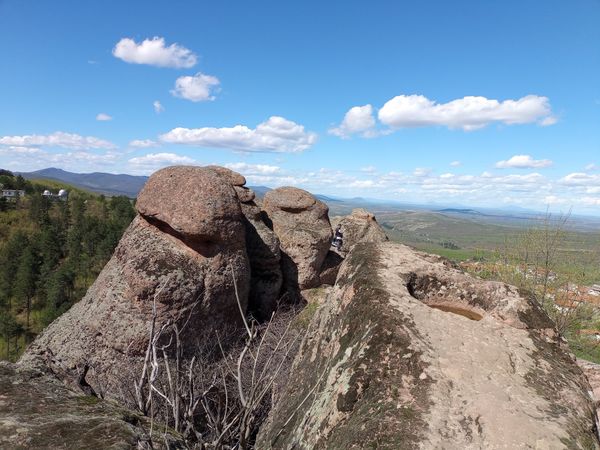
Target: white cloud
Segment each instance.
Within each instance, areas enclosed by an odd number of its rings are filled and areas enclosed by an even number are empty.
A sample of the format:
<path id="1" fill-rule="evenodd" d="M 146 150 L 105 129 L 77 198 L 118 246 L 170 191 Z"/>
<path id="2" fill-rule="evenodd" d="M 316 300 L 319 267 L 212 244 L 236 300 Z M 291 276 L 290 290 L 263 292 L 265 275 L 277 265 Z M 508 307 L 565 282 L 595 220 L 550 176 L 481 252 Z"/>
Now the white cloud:
<path id="1" fill-rule="evenodd" d="M 544 168 L 552 166 L 553 162 L 547 159 L 538 160 L 534 160 L 530 155 L 516 155 L 507 160 L 499 161 L 495 165 L 496 168 L 500 168 L 504 169 L 509 168 L 529 169 L 534 168 Z"/>
<path id="2" fill-rule="evenodd" d="M 270 175 L 277 174 L 282 172 L 281 168 L 277 166 L 262 164 L 250 164 L 242 162 L 235 163 L 225 164 L 226 167 L 233 170 L 244 174 L 259 175 Z"/>
<path id="3" fill-rule="evenodd" d="M 417 168 L 413 171 L 413 175 L 417 177 L 424 177 L 430 174 L 431 173 L 431 169 L 427 168 Z"/>
<path id="4" fill-rule="evenodd" d="M 156 114 L 160 114 L 160 113 L 164 112 L 165 108 L 163 106 L 160 101 L 157 100 L 153 102 L 153 107 Z"/>
<path id="5" fill-rule="evenodd" d="M 173 44 L 166 46 L 164 38 L 160 37 L 155 37 L 151 39 L 146 39 L 142 42 L 138 44 L 133 39 L 127 38 L 121 39 L 116 45 L 113 50 L 113 55 L 118 58 L 126 62 L 136 64 L 145 64 L 160 67 L 183 68 L 192 68 L 197 62 L 197 56 L 190 50 L 177 44 Z"/>
<path id="6" fill-rule="evenodd" d="M 8 154 L 31 155 L 39 154 L 43 151 L 38 148 L 19 146 L 10 146 L 6 148 L 0 147 L 0 152 L 3 153 Z"/>
<path id="7" fill-rule="evenodd" d="M 175 88 L 171 92 L 172 95 L 195 102 L 207 101 L 211 101 L 215 99 L 214 93 L 221 82 L 215 77 L 210 75 L 206 75 L 199 72 L 193 76 L 183 76 L 178 78 L 175 83 Z"/>
<path id="8" fill-rule="evenodd" d="M 536 122 L 546 120 L 551 114 L 551 109 L 548 98 L 534 95 L 529 95 L 516 100 L 508 100 L 500 101 L 480 96 L 468 96 L 441 104 L 435 102 L 421 95 L 401 95 L 395 97 L 384 104 L 378 114 L 379 120 L 384 124 L 394 128 L 406 128 L 432 126 L 445 126 L 449 128 L 461 128 L 467 131 L 478 129 L 494 122 L 504 123 L 510 125 Z"/>
<path id="9" fill-rule="evenodd" d="M 129 143 L 129 147 L 140 148 L 146 148 L 157 147 L 160 145 L 157 142 L 149 139 L 145 139 L 147 140 L 134 140 Z"/>
<path id="10" fill-rule="evenodd" d="M 372 105 L 368 104 L 363 106 L 356 106 L 347 111 L 341 124 L 337 127 L 331 128 L 329 131 L 330 134 L 344 138 L 347 138 L 354 134 L 360 133 L 365 137 L 372 137 L 376 134 L 372 131 L 376 123 L 373 114 L 373 109 Z"/>
<path id="11" fill-rule="evenodd" d="M 548 116 L 541 120 L 539 123 L 541 126 L 550 126 L 555 124 L 558 122 L 558 118 L 555 116 Z"/>
<path id="12" fill-rule="evenodd" d="M 56 152 L 34 147 L 14 146 L 0 147 L 0 157 L 7 155 L 9 162 L 7 165 L 17 168 L 19 170 L 35 170 L 52 166 L 59 167 L 69 170 L 89 171 L 90 167 L 101 167 L 105 168 L 114 165 L 119 158 L 119 154 L 111 150 L 98 152 L 79 149 L 66 152 Z"/>
<path id="13" fill-rule="evenodd" d="M 0 145 L 15 146 L 32 146 L 37 147 L 42 146 L 55 147 L 59 147 L 78 150 L 87 149 L 113 149 L 117 147 L 114 144 L 105 140 L 90 136 L 86 137 L 71 133 L 67 133 L 58 131 L 49 135 L 34 135 L 12 136 L 6 136 L 0 137 Z"/>
<path id="14" fill-rule="evenodd" d="M 587 165 L 586 164 L 585 169 L 587 171 L 593 171 L 600 170 L 600 166 L 594 163 L 591 163 Z"/>
<path id="15" fill-rule="evenodd" d="M 201 147 L 218 148 L 224 148 L 246 152 L 301 152 L 311 147 L 317 141 L 317 134 L 305 131 L 303 126 L 282 117 L 272 116 L 267 121 L 260 124 L 254 129 L 241 125 L 219 128 L 207 127 L 194 129 L 184 128 L 176 128 L 160 136 L 160 140 L 167 143 L 192 145 Z"/>
<path id="16" fill-rule="evenodd" d="M 582 186 L 586 187 L 595 185 L 600 187 L 600 174 L 591 174 L 576 172 L 577 173 L 572 173 L 565 176 L 559 180 L 563 184 L 569 186 Z"/>
<path id="17" fill-rule="evenodd" d="M 566 203 L 566 200 L 562 198 L 558 197 L 554 195 L 549 195 L 545 197 L 544 198 L 543 203 L 549 205 L 563 204 Z"/>
<path id="18" fill-rule="evenodd" d="M 377 170 L 375 166 L 370 165 L 370 166 L 361 167 L 360 170 L 361 172 L 370 173 L 375 173 Z"/>
<path id="19" fill-rule="evenodd" d="M 96 120 L 99 121 L 109 121 L 113 119 L 113 117 L 105 113 L 100 113 L 96 116 Z"/>
<path id="20" fill-rule="evenodd" d="M 452 161 L 450 164 L 450 166 L 454 167 L 458 167 L 461 166 L 462 163 L 461 162 L 456 160 L 457 161 Z"/>
<path id="21" fill-rule="evenodd" d="M 160 168 L 172 165 L 184 165 L 195 164 L 195 160 L 189 157 L 175 154 L 173 153 L 152 153 L 139 157 L 135 157 L 128 160 L 129 165 L 135 170 L 133 171 L 147 173 L 156 170 Z"/>
<path id="22" fill-rule="evenodd" d="M 584 205 L 591 206 L 600 206 L 600 197 L 592 197 L 588 196 L 582 198 L 581 201 Z"/>
<path id="23" fill-rule="evenodd" d="M 376 181 L 372 180 L 355 180 L 348 184 L 349 187 L 353 188 L 366 189 L 370 189 L 376 187 Z"/>

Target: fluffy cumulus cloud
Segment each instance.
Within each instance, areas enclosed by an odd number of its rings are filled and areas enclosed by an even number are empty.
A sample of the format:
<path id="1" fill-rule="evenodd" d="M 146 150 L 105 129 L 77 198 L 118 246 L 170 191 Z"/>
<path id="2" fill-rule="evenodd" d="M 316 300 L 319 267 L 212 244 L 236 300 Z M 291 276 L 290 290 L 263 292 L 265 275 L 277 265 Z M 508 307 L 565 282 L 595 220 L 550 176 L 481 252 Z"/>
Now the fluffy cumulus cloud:
<path id="1" fill-rule="evenodd" d="M 552 166 L 553 162 L 547 159 L 535 160 L 529 155 L 516 155 L 507 160 L 498 161 L 495 165 L 496 168 L 507 169 L 512 168 L 523 169 L 544 168 Z"/>
<path id="2" fill-rule="evenodd" d="M 347 138 L 354 134 L 360 134 L 366 137 L 371 137 L 374 135 L 373 130 L 376 124 L 373 114 L 373 109 L 372 105 L 368 104 L 363 106 L 356 106 L 347 111 L 341 124 L 337 127 L 331 128 L 329 131 L 330 134 L 344 138 Z"/>
<path id="3" fill-rule="evenodd" d="M 109 115 L 105 113 L 99 113 L 98 115 L 97 113 L 96 120 L 99 121 L 109 121 L 113 119 L 112 116 Z"/>
<path id="4" fill-rule="evenodd" d="M 39 147 L 43 146 L 50 147 L 58 147 L 77 150 L 92 149 L 105 149 L 107 150 L 117 148 L 114 144 L 108 141 L 91 136 L 82 136 L 77 134 L 62 132 L 59 131 L 48 135 L 33 135 L 11 136 L 4 136 L 0 137 L 0 145 L 11 146 L 34 147 Z"/>
<path id="5" fill-rule="evenodd" d="M 241 173 L 245 175 L 272 175 L 281 173 L 282 169 L 278 166 L 263 164 L 250 164 L 243 162 L 234 163 L 226 164 L 225 166 L 233 170 Z"/>
<path id="6" fill-rule="evenodd" d="M 155 37 L 151 39 L 146 39 L 139 44 L 132 39 L 128 38 L 121 39 L 116 45 L 113 50 L 113 55 L 118 58 L 128 63 L 151 65 L 151 66 L 177 68 L 192 68 L 198 61 L 197 55 L 190 50 L 177 44 L 166 45 L 164 37 Z"/>
<path id="7" fill-rule="evenodd" d="M 195 160 L 189 157 L 175 154 L 176 153 L 151 153 L 146 155 L 132 158 L 128 160 L 129 165 L 134 172 L 139 173 L 149 173 L 160 168 L 172 165 L 178 165 L 195 164 Z"/>
<path id="8" fill-rule="evenodd" d="M 50 167 L 59 167 L 67 170 L 80 171 L 89 171 L 89 167 L 95 167 L 102 170 L 110 170 L 119 159 L 120 155 L 116 152 L 111 150 L 89 150 L 51 151 L 36 147 L 10 146 L 4 147 L 0 145 L 0 157 L 7 157 L 8 161 L 5 165 L 9 168 L 13 168 L 17 170 L 35 170 Z"/>
<path id="9" fill-rule="evenodd" d="M 160 101 L 157 100 L 153 102 L 153 107 L 156 114 L 160 114 L 160 113 L 164 112 L 165 109 L 164 108 Z"/>
<path id="10" fill-rule="evenodd" d="M 508 100 L 500 101 L 480 96 L 468 96 L 445 103 L 437 103 L 421 95 L 400 95 L 386 102 L 379 112 L 379 120 L 386 125 L 395 128 L 404 128 L 430 126 L 445 126 L 451 128 L 461 128 L 468 131 L 481 128 L 493 122 L 498 122 L 510 125 L 530 123 L 541 121 L 551 115 L 551 110 L 548 98 L 534 95 L 529 95 L 516 100 Z"/>
<path id="11" fill-rule="evenodd" d="M 211 101 L 215 99 L 215 93 L 217 90 L 220 83 L 218 78 L 210 75 L 206 75 L 198 72 L 195 76 L 183 76 L 176 79 L 175 88 L 171 90 L 171 94 L 177 97 L 189 100 L 194 102 Z"/>
<path id="12" fill-rule="evenodd" d="M 148 148 L 160 146 L 158 145 L 160 144 L 155 141 L 148 139 L 144 139 L 146 140 L 134 140 L 129 143 L 129 147 L 138 148 Z"/>
<path id="13" fill-rule="evenodd" d="M 501 101 L 480 96 L 467 96 L 444 103 L 438 103 L 422 95 L 399 95 L 389 100 L 379 109 L 377 116 L 381 124 L 390 127 L 386 130 L 377 132 L 375 129 L 376 123 L 371 105 L 357 106 L 350 109 L 339 126 L 331 129 L 330 133 L 345 138 L 354 134 L 370 137 L 391 132 L 395 129 L 439 126 L 470 131 L 482 128 L 492 123 L 501 123 L 507 125 L 537 123 L 543 126 L 548 126 L 557 122 L 557 118 L 553 116 L 548 97 L 529 95 L 515 100 L 509 99 Z"/>
<path id="14" fill-rule="evenodd" d="M 317 141 L 317 134 L 305 131 L 304 126 L 279 116 L 272 116 L 266 121 L 260 124 L 254 129 L 241 125 L 220 128 L 208 127 L 192 129 L 188 128 L 176 128 L 160 136 L 162 142 L 173 144 L 183 144 L 201 147 L 214 148 L 225 148 L 245 152 L 287 152 L 292 153 L 301 152 L 311 147 Z"/>

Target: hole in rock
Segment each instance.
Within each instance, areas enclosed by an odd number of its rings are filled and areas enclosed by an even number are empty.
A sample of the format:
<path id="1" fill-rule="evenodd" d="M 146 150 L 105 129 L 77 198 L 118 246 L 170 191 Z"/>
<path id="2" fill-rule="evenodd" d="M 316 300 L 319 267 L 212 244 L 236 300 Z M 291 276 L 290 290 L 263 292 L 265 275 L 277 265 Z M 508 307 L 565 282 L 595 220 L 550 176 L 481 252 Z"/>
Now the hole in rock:
<path id="1" fill-rule="evenodd" d="M 427 304 L 429 307 L 443 311 L 452 313 L 463 316 L 471 320 L 478 321 L 482 320 L 483 316 L 480 314 L 469 309 L 463 308 L 459 306 L 449 305 L 446 304 L 442 305 L 431 304 Z"/>
<path id="2" fill-rule="evenodd" d="M 475 310 L 479 308 L 469 305 L 465 299 L 470 297 L 469 292 L 464 292 L 464 288 L 457 292 L 457 288 L 447 284 L 447 282 L 429 274 L 424 275 L 412 273 L 408 278 L 406 286 L 409 293 L 412 297 L 419 300 L 426 305 L 432 308 L 451 313 L 463 316 L 471 320 L 478 321 L 482 320 L 483 315 Z"/>

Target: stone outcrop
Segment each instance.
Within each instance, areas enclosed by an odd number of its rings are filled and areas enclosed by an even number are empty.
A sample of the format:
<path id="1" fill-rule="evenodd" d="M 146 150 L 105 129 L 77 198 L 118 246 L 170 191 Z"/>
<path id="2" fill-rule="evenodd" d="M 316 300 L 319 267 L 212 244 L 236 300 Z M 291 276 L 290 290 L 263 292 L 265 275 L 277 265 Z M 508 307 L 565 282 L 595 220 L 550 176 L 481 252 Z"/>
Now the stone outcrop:
<path id="1" fill-rule="evenodd" d="M 63 383 L 52 377 L 29 370 L 19 370 L 12 364 L 0 361 L 0 449 L 132 449 L 143 448 L 149 441 L 150 420 L 113 403 L 101 400 L 96 397 L 79 395 L 66 388 Z M 158 431 L 156 426 L 152 438 L 153 448 L 167 448 L 167 441 L 169 449 L 186 448 L 182 439 L 169 433 L 163 436 L 163 427 Z"/>
<path id="2" fill-rule="evenodd" d="M 597 413 L 600 418 L 600 365 L 592 362 L 580 359 L 577 359 L 577 363 L 587 377 L 591 387 L 596 407 Z"/>
<path id="3" fill-rule="evenodd" d="M 280 245 L 278 238 L 265 222 L 264 214 L 255 202 L 255 192 L 244 186 L 246 181 L 243 176 L 229 169 L 217 166 L 207 166 L 207 168 L 214 171 L 233 186 L 239 201 L 244 218 L 245 236 L 245 244 L 251 271 L 248 305 L 252 314 L 261 320 L 268 318 L 276 306 L 280 296 L 282 284 Z"/>
<path id="4" fill-rule="evenodd" d="M 272 227 L 280 242 L 282 253 L 282 266 L 284 282 L 288 291 L 317 287 L 320 283 L 320 270 L 330 247 L 332 235 L 331 227 L 328 216 L 328 207 L 309 193 L 301 189 L 290 187 L 283 187 L 265 193 L 262 208 L 272 223 Z"/>
<path id="5" fill-rule="evenodd" d="M 557 335 L 552 323 L 539 307 L 519 295 L 516 288 L 500 283 L 477 280 L 455 269 L 443 259 L 418 253 L 402 245 L 387 243 L 362 243 L 356 245 L 343 263 L 335 286 L 314 316 L 293 366 L 287 386 L 258 437 L 257 448 L 338 449 L 380 448 L 435 449 L 599 448 L 595 430 L 595 413 L 588 382 Z"/>
<path id="6" fill-rule="evenodd" d="M 377 222 L 375 216 L 371 213 L 361 208 L 352 210 L 351 214 L 342 218 L 334 224 L 334 227 L 340 224 L 343 235 L 343 244 L 341 252 L 344 256 L 350 251 L 353 246 L 361 242 L 374 242 L 372 243 L 384 242 L 388 240 L 387 236 L 381 227 Z"/>
<path id="7" fill-rule="evenodd" d="M 182 343 L 187 349 L 200 340 L 214 337 L 214 331 L 239 322 L 240 316 L 234 289 L 234 274 L 242 306 L 245 310 L 249 291 L 250 271 L 246 251 L 244 219 L 236 193 L 230 183 L 210 169 L 195 167 L 172 167 L 155 172 L 140 194 L 136 206 L 139 213 L 123 236 L 113 255 L 83 299 L 51 324 L 29 347 L 20 362 L 22 366 L 43 366 L 51 355 L 53 361 L 68 371 L 76 371 L 85 362 L 92 367 L 87 380 L 97 391 L 104 390 L 109 397 L 119 395 L 118 386 L 146 353 L 154 303 L 156 307 L 157 328 L 170 321 L 182 328 Z"/>

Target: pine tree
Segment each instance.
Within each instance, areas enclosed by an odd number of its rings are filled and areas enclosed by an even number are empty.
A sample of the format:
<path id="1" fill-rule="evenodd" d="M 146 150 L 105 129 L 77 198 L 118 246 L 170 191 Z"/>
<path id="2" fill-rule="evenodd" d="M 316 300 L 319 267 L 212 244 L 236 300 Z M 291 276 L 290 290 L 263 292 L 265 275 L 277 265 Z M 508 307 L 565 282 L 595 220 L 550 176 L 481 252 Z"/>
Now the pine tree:
<path id="1" fill-rule="evenodd" d="M 36 284 L 38 276 L 37 269 L 37 260 L 35 252 L 32 246 L 30 244 L 24 251 L 21 257 L 15 278 L 14 289 L 16 296 L 19 301 L 21 306 L 25 308 L 26 312 L 26 325 L 29 330 L 30 324 L 30 316 L 32 304 L 32 300 L 36 291 Z"/>

